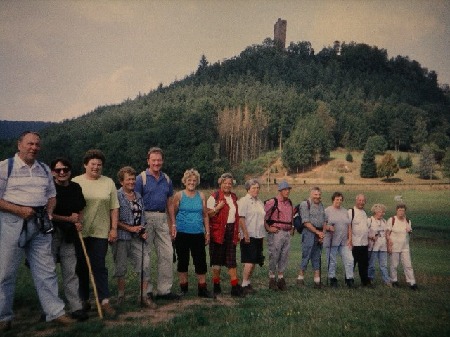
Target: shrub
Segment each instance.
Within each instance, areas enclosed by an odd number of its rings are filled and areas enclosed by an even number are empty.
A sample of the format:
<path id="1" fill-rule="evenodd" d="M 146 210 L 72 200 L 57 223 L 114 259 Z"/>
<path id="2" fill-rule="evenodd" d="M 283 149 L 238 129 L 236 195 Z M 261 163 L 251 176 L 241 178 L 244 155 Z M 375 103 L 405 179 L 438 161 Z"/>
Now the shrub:
<path id="1" fill-rule="evenodd" d="M 351 153 L 349 153 L 351 152 L 347 153 L 346 157 L 346 161 L 349 162 L 353 162 L 353 157 Z"/>
<path id="2" fill-rule="evenodd" d="M 345 183 L 345 178 L 342 176 L 340 176 L 339 179 L 339 183 L 340 185 L 344 185 Z"/>
<path id="3" fill-rule="evenodd" d="M 399 167 L 399 168 L 403 169 L 412 167 L 412 159 L 410 155 L 409 153 L 406 157 L 407 158 L 403 158 L 400 154 L 397 159 L 397 163 Z"/>

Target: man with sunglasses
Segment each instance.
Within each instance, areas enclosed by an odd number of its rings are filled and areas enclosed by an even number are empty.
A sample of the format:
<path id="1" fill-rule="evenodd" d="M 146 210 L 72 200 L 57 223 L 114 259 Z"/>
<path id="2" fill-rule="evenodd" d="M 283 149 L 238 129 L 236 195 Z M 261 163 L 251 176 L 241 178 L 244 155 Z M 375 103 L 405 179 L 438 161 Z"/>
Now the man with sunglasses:
<path id="1" fill-rule="evenodd" d="M 65 325 L 73 323 L 73 319 L 65 315 L 64 303 L 58 296 L 58 283 L 55 265 L 51 250 L 52 237 L 49 233 L 51 228 L 50 222 L 56 202 L 56 192 L 53 180 L 48 166 L 38 161 L 37 157 L 41 148 L 41 139 L 39 133 L 26 131 L 18 138 L 18 153 L 13 157 L 0 162 L 0 333 L 11 329 L 14 316 L 13 309 L 15 286 L 19 267 L 25 253 L 29 263 L 31 273 L 46 320 Z"/>
<path id="2" fill-rule="evenodd" d="M 52 248 L 55 260 L 60 262 L 63 282 L 64 293 L 69 305 L 72 318 L 82 321 L 88 319 L 88 315 L 83 309 L 79 294 L 79 280 L 76 274 L 77 255 L 81 258 L 83 255 L 79 238 L 78 232 L 82 230 L 82 211 L 86 204 L 80 185 L 71 181 L 71 173 L 72 165 L 66 158 L 55 158 L 50 165 L 56 188 L 56 206 L 53 213 L 53 222 L 55 226 Z"/>

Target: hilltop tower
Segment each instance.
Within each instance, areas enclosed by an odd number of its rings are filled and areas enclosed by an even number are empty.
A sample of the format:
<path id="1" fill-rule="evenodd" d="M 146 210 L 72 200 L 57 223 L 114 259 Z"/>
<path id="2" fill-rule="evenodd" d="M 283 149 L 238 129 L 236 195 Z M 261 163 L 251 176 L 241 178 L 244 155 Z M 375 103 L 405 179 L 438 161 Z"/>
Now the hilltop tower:
<path id="1" fill-rule="evenodd" d="M 274 28 L 274 39 L 275 43 L 284 49 L 285 48 L 286 40 L 287 21 L 280 18 L 277 19 L 279 20 L 275 23 Z"/>

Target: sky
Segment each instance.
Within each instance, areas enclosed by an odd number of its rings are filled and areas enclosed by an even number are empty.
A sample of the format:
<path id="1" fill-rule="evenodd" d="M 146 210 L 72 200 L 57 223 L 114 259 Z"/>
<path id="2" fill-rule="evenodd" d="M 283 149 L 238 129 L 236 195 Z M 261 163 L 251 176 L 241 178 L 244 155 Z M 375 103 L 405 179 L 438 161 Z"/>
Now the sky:
<path id="1" fill-rule="evenodd" d="M 197 69 L 202 54 L 212 63 L 236 56 L 248 46 L 261 43 L 267 37 L 273 38 L 273 27 L 278 18 L 287 20 L 287 45 L 291 42 L 310 41 L 317 54 L 323 47 L 331 46 L 334 41 L 363 43 L 387 50 L 389 58 L 401 55 L 417 61 L 426 69 L 437 71 L 439 84 L 450 83 L 450 1 L 446 0 L 269 0 L 142 0 L 136 1 L 70 0 L 0 0 L 0 120 L 43 121 L 57 122 L 78 117 L 102 105 L 117 104 L 153 90 L 161 83 L 165 86 L 190 74 Z"/>

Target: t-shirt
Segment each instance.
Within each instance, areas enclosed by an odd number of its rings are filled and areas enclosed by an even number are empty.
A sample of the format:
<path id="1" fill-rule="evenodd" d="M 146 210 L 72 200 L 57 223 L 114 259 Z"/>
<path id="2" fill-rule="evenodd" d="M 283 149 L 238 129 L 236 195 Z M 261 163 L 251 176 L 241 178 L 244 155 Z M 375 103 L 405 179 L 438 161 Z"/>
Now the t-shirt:
<path id="1" fill-rule="evenodd" d="M 95 180 L 90 180 L 85 177 L 85 175 L 81 175 L 74 178 L 72 180 L 80 185 L 86 201 L 86 206 L 83 215 L 83 237 L 94 237 L 107 239 L 110 228 L 110 223 L 111 221 L 110 210 L 119 208 L 119 204 L 116 187 L 112 179 L 102 176 Z"/>
<path id="2" fill-rule="evenodd" d="M 240 217 L 245 218 L 245 223 L 249 237 L 258 238 L 262 238 L 266 236 L 266 231 L 264 225 L 264 219 L 265 215 L 264 204 L 260 199 L 254 198 L 248 194 L 240 199 L 239 199 L 238 203 L 239 213 Z M 243 235 L 240 236 L 243 237 Z"/>
<path id="3" fill-rule="evenodd" d="M 330 239 L 331 241 L 331 246 L 343 246 L 347 244 L 348 234 L 348 227 L 350 223 L 350 219 L 348 215 L 347 209 L 343 208 L 336 208 L 332 206 L 328 206 L 325 210 L 326 215 L 328 219 L 328 225 L 333 225 L 335 230 L 334 232 L 326 231 L 325 237 L 323 243 L 324 247 L 330 247 Z"/>
<path id="4" fill-rule="evenodd" d="M 409 233 L 407 232 L 411 230 L 411 223 L 409 220 L 407 223 L 406 218 L 399 220 L 395 215 L 395 221 L 392 227 L 392 217 L 388 219 L 387 224 L 387 229 L 391 231 L 390 238 L 393 244 L 392 248 L 392 252 L 398 253 L 404 251 L 409 251 Z"/>
<path id="5" fill-rule="evenodd" d="M 367 215 L 365 211 L 361 209 L 354 207 L 354 217 L 352 223 L 352 242 L 353 246 L 368 246 L 368 241 L 369 227 Z M 348 209 L 348 214 L 351 221 L 352 215 L 352 209 Z"/>

